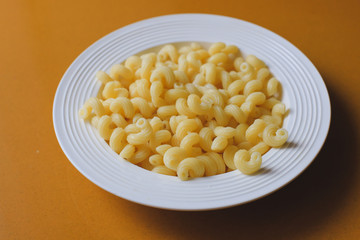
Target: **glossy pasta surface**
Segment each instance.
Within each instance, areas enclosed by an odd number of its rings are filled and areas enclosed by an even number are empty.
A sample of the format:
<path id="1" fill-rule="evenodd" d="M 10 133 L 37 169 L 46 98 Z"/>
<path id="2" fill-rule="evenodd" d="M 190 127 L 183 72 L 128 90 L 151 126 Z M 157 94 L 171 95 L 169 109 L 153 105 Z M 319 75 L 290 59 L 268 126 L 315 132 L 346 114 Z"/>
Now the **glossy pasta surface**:
<path id="1" fill-rule="evenodd" d="M 262 156 L 271 148 L 281 147 L 287 141 L 288 133 L 282 126 L 287 109 L 281 101 L 280 82 L 272 75 L 264 62 L 253 55 L 243 57 L 236 46 L 218 42 L 205 49 L 198 43 L 192 43 L 179 49 L 170 44 L 163 46 L 160 51 L 137 56 L 130 56 L 124 63 L 113 65 L 109 72 L 99 71 L 95 76 L 103 84 L 98 98 L 94 97 L 88 99 L 79 111 L 79 116 L 93 125 L 98 130 L 99 134 L 120 157 L 153 172 L 166 175 L 177 176 L 182 180 L 219 174 L 237 169 L 244 174 L 250 175 L 255 173 L 261 168 Z"/>

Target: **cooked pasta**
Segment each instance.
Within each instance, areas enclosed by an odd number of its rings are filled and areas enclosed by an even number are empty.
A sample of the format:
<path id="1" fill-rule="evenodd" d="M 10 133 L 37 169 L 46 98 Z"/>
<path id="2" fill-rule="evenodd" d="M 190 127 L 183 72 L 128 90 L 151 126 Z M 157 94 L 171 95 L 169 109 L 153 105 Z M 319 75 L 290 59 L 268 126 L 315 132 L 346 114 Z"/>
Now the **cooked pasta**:
<path id="1" fill-rule="evenodd" d="M 153 52 L 129 57 L 122 63 L 113 65 L 108 72 L 98 71 L 95 78 L 102 84 L 97 97 L 90 97 L 79 110 L 79 117 L 94 126 L 102 138 L 107 141 L 111 149 L 123 159 L 155 173 L 178 177 L 182 180 L 225 173 L 236 169 L 245 174 L 252 174 L 260 169 L 263 155 L 272 148 L 279 148 L 287 141 L 288 133 L 282 126 L 287 109 L 281 101 L 281 85 L 262 60 L 253 55 L 241 56 L 238 47 L 220 42 L 214 43 L 207 49 L 195 42 L 179 48 L 171 44 L 164 45 L 157 53 Z"/>

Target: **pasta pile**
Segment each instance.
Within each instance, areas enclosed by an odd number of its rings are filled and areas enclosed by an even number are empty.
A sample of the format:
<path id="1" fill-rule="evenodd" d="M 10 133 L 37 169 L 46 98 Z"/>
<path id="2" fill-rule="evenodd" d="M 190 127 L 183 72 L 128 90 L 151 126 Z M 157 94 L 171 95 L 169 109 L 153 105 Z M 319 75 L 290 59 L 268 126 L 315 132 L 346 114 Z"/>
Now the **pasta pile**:
<path id="1" fill-rule="evenodd" d="M 97 128 L 100 135 L 120 157 L 148 170 L 162 174 L 177 176 L 182 180 L 198 177 L 216 175 L 237 169 L 246 174 L 252 174 L 259 170 L 262 162 L 262 155 L 272 147 L 281 147 L 289 137 L 287 131 L 281 127 L 286 109 L 284 104 L 279 99 L 279 81 L 271 75 L 264 62 L 253 55 L 242 58 L 237 47 L 219 42 L 211 45 L 207 51 L 198 42 L 177 49 L 174 45 L 164 45 L 158 53 L 148 53 L 141 56 L 131 56 L 122 64 L 116 64 L 111 67 L 109 74 L 102 71 L 97 72 L 96 77 L 103 85 L 99 93 L 99 98 L 90 97 L 79 111 L 80 118 L 90 121 L 93 126 Z"/>

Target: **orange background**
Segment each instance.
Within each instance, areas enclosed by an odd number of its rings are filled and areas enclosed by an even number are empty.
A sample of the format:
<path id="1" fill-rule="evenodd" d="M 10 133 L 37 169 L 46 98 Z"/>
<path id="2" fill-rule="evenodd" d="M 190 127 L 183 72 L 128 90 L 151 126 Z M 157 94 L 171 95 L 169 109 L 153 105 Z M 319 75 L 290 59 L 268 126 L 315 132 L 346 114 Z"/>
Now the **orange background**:
<path id="1" fill-rule="evenodd" d="M 359 75 L 360 53 L 359 43 L 360 37 L 360 2 L 327 0 L 297 1 L 278 0 L 270 1 L 222 1 L 213 4 L 203 0 L 131 1 L 108 0 L 96 1 L 83 1 L 67 0 L 62 1 L 17 0 L 13 1 L 0 1 L 0 71 L 1 75 L 0 100 L 0 239 L 217 239 L 360 239 L 360 168 L 358 147 L 360 111 L 360 80 Z M 52 125 L 52 103 L 57 86 L 64 72 L 74 59 L 87 47 L 101 37 L 114 30 L 139 20 L 160 15 L 187 12 L 198 12 L 220 14 L 247 20 L 267 28 L 283 36 L 299 48 L 311 59 L 322 75 L 330 93 L 332 105 L 332 124 L 326 144 L 312 165 L 296 180 L 278 192 L 255 202 L 224 210 L 201 212 L 178 212 L 155 209 L 135 204 L 117 197 L 97 187 L 78 172 L 67 159 L 58 144 Z"/>

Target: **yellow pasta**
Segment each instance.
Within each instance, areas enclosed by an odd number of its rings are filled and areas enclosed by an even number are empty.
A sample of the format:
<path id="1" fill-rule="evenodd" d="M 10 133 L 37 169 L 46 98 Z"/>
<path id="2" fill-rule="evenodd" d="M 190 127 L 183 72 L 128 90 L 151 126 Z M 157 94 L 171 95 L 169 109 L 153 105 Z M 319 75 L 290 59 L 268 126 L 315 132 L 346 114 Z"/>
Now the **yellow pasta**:
<path id="1" fill-rule="evenodd" d="M 221 42 L 216 42 L 218 43 L 213 43 L 210 47 L 208 51 L 211 56 L 222 51 L 226 46 L 226 44 Z"/>
<path id="2" fill-rule="evenodd" d="M 252 65 L 255 69 L 259 69 L 265 67 L 265 66 L 264 62 L 257 58 L 256 56 L 252 55 L 248 55 L 246 58 L 246 62 L 247 62 Z"/>
<path id="3" fill-rule="evenodd" d="M 178 57 L 178 52 L 174 45 L 168 44 L 161 48 L 161 49 L 158 54 L 158 57 L 159 61 L 163 62 L 169 59 L 173 62 L 177 63 Z"/>
<path id="4" fill-rule="evenodd" d="M 273 147 L 279 147 L 283 145 L 286 141 L 288 137 L 288 134 L 286 130 L 282 128 L 277 127 L 276 125 L 270 124 L 264 129 L 263 134 L 263 140 L 268 146 Z"/>
<path id="5" fill-rule="evenodd" d="M 265 63 L 254 55 L 241 56 L 238 47 L 220 42 L 214 43 L 207 49 L 197 42 L 178 48 L 173 44 L 165 44 L 158 52 L 130 56 L 122 63 L 113 65 L 108 73 L 101 71 L 96 72 L 96 79 L 102 83 L 98 96 L 89 98 L 79 110 L 79 118 L 89 122 L 97 129 L 99 134 L 120 157 L 140 167 L 155 173 L 178 177 L 182 180 L 225 173 L 237 169 L 245 174 L 252 174 L 260 169 L 263 155 L 272 148 L 279 148 L 287 141 L 288 133 L 282 126 L 286 111 L 285 105 L 280 101 L 281 93 L 280 81 L 273 77 Z"/>
<path id="6" fill-rule="evenodd" d="M 105 110 L 103 105 L 100 101 L 100 100 L 94 97 L 92 97 L 87 100 L 84 105 L 80 110 L 79 112 L 79 116 L 83 119 L 87 119 L 90 115 L 92 111 L 94 111 L 96 115 L 100 117 L 101 116 L 105 114 Z"/>
<path id="7" fill-rule="evenodd" d="M 159 154 L 155 154 L 151 156 L 150 155 L 149 160 L 150 164 L 152 164 L 154 166 L 159 166 L 163 165 L 163 156 Z"/>
<path id="8" fill-rule="evenodd" d="M 124 144 L 124 140 L 126 139 L 126 135 L 125 131 L 121 128 L 117 127 L 119 128 L 117 128 L 113 130 L 109 140 L 109 144 L 112 150 L 119 154 L 122 149 Z"/>
<path id="9" fill-rule="evenodd" d="M 119 113 L 119 112 L 123 113 L 126 118 L 131 118 L 134 116 L 135 112 L 134 107 L 132 103 L 128 98 L 122 97 L 117 97 L 110 105 L 110 110 L 114 113 Z"/>
<path id="10" fill-rule="evenodd" d="M 157 166 L 155 167 L 150 171 L 160 174 L 172 176 L 176 176 L 177 173 L 174 171 L 170 169 L 165 166 L 159 165 L 161 166 Z"/>
<path id="11" fill-rule="evenodd" d="M 135 145 L 139 145 L 147 143 L 147 141 L 149 141 L 153 133 L 153 132 L 152 128 L 147 119 L 141 118 L 136 122 L 136 126 L 141 129 L 141 131 L 137 133 L 133 133 L 128 135 L 127 137 L 127 141 L 131 144 Z"/>
<path id="12" fill-rule="evenodd" d="M 114 80 L 106 73 L 102 71 L 99 71 L 96 74 L 96 78 L 103 84 L 107 84 L 105 83 L 109 82 Z"/>
<path id="13" fill-rule="evenodd" d="M 266 126 L 266 123 L 261 119 L 256 119 L 253 124 L 250 125 L 247 129 L 245 135 L 247 141 L 251 143 L 255 144 L 260 141 L 260 139 L 259 135 L 261 135 L 263 131 Z"/>
<path id="14" fill-rule="evenodd" d="M 186 153 L 185 149 L 178 147 L 170 147 L 165 153 L 163 159 L 165 166 L 172 170 L 176 171 L 179 164 L 182 160 L 188 156 L 187 151 Z"/>
<path id="15" fill-rule="evenodd" d="M 235 153 L 239 150 L 238 147 L 234 146 L 235 145 L 231 145 L 227 146 L 225 150 L 224 149 L 223 158 L 225 163 L 227 167 L 231 169 L 232 170 L 236 169 L 236 167 L 234 161 L 234 157 Z"/>
<path id="16" fill-rule="evenodd" d="M 189 177 L 195 178 L 196 177 L 200 177 L 204 176 L 205 172 L 205 167 L 201 160 L 200 160 L 197 158 L 192 157 L 190 158 L 186 158 L 182 161 L 180 162 L 178 167 L 177 169 L 177 173 L 178 177 L 182 180 L 188 180 Z"/>
<path id="17" fill-rule="evenodd" d="M 139 69 L 140 69 L 141 65 L 141 58 L 138 56 L 130 56 L 125 62 L 125 67 L 126 67 L 131 70 L 132 70 L 133 74 L 134 73 Z"/>
<path id="18" fill-rule="evenodd" d="M 139 97 L 135 97 L 130 100 L 133 106 L 135 112 L 139 111 L 141 115 L 147 118 L 151 117 L 155 110 L 155 109 L 152 104 L 147 101 L 143 98 Z"/>
<path id="19" fill-rule="evenodd" d="M 135 152 L 136 149 L 134 145 L 128 144 L 121 150 L 121 151 L 119 155 L 121 157 L 128 160 L 132 158 L 134 156 Z"/>
<path id="20" fill-rule="evenodd" d="M 262 162 L 261 154 L 257 152 L 253 152 L 250 156 L 250 154 L 248 151 L 244 150 L 240 150 L 235 153 L 234 160 L 235 165 L 237 169 L 238 169 L 243 173 L 247 175 L 253 174 L 254 173 L 259 170 Z"/>

